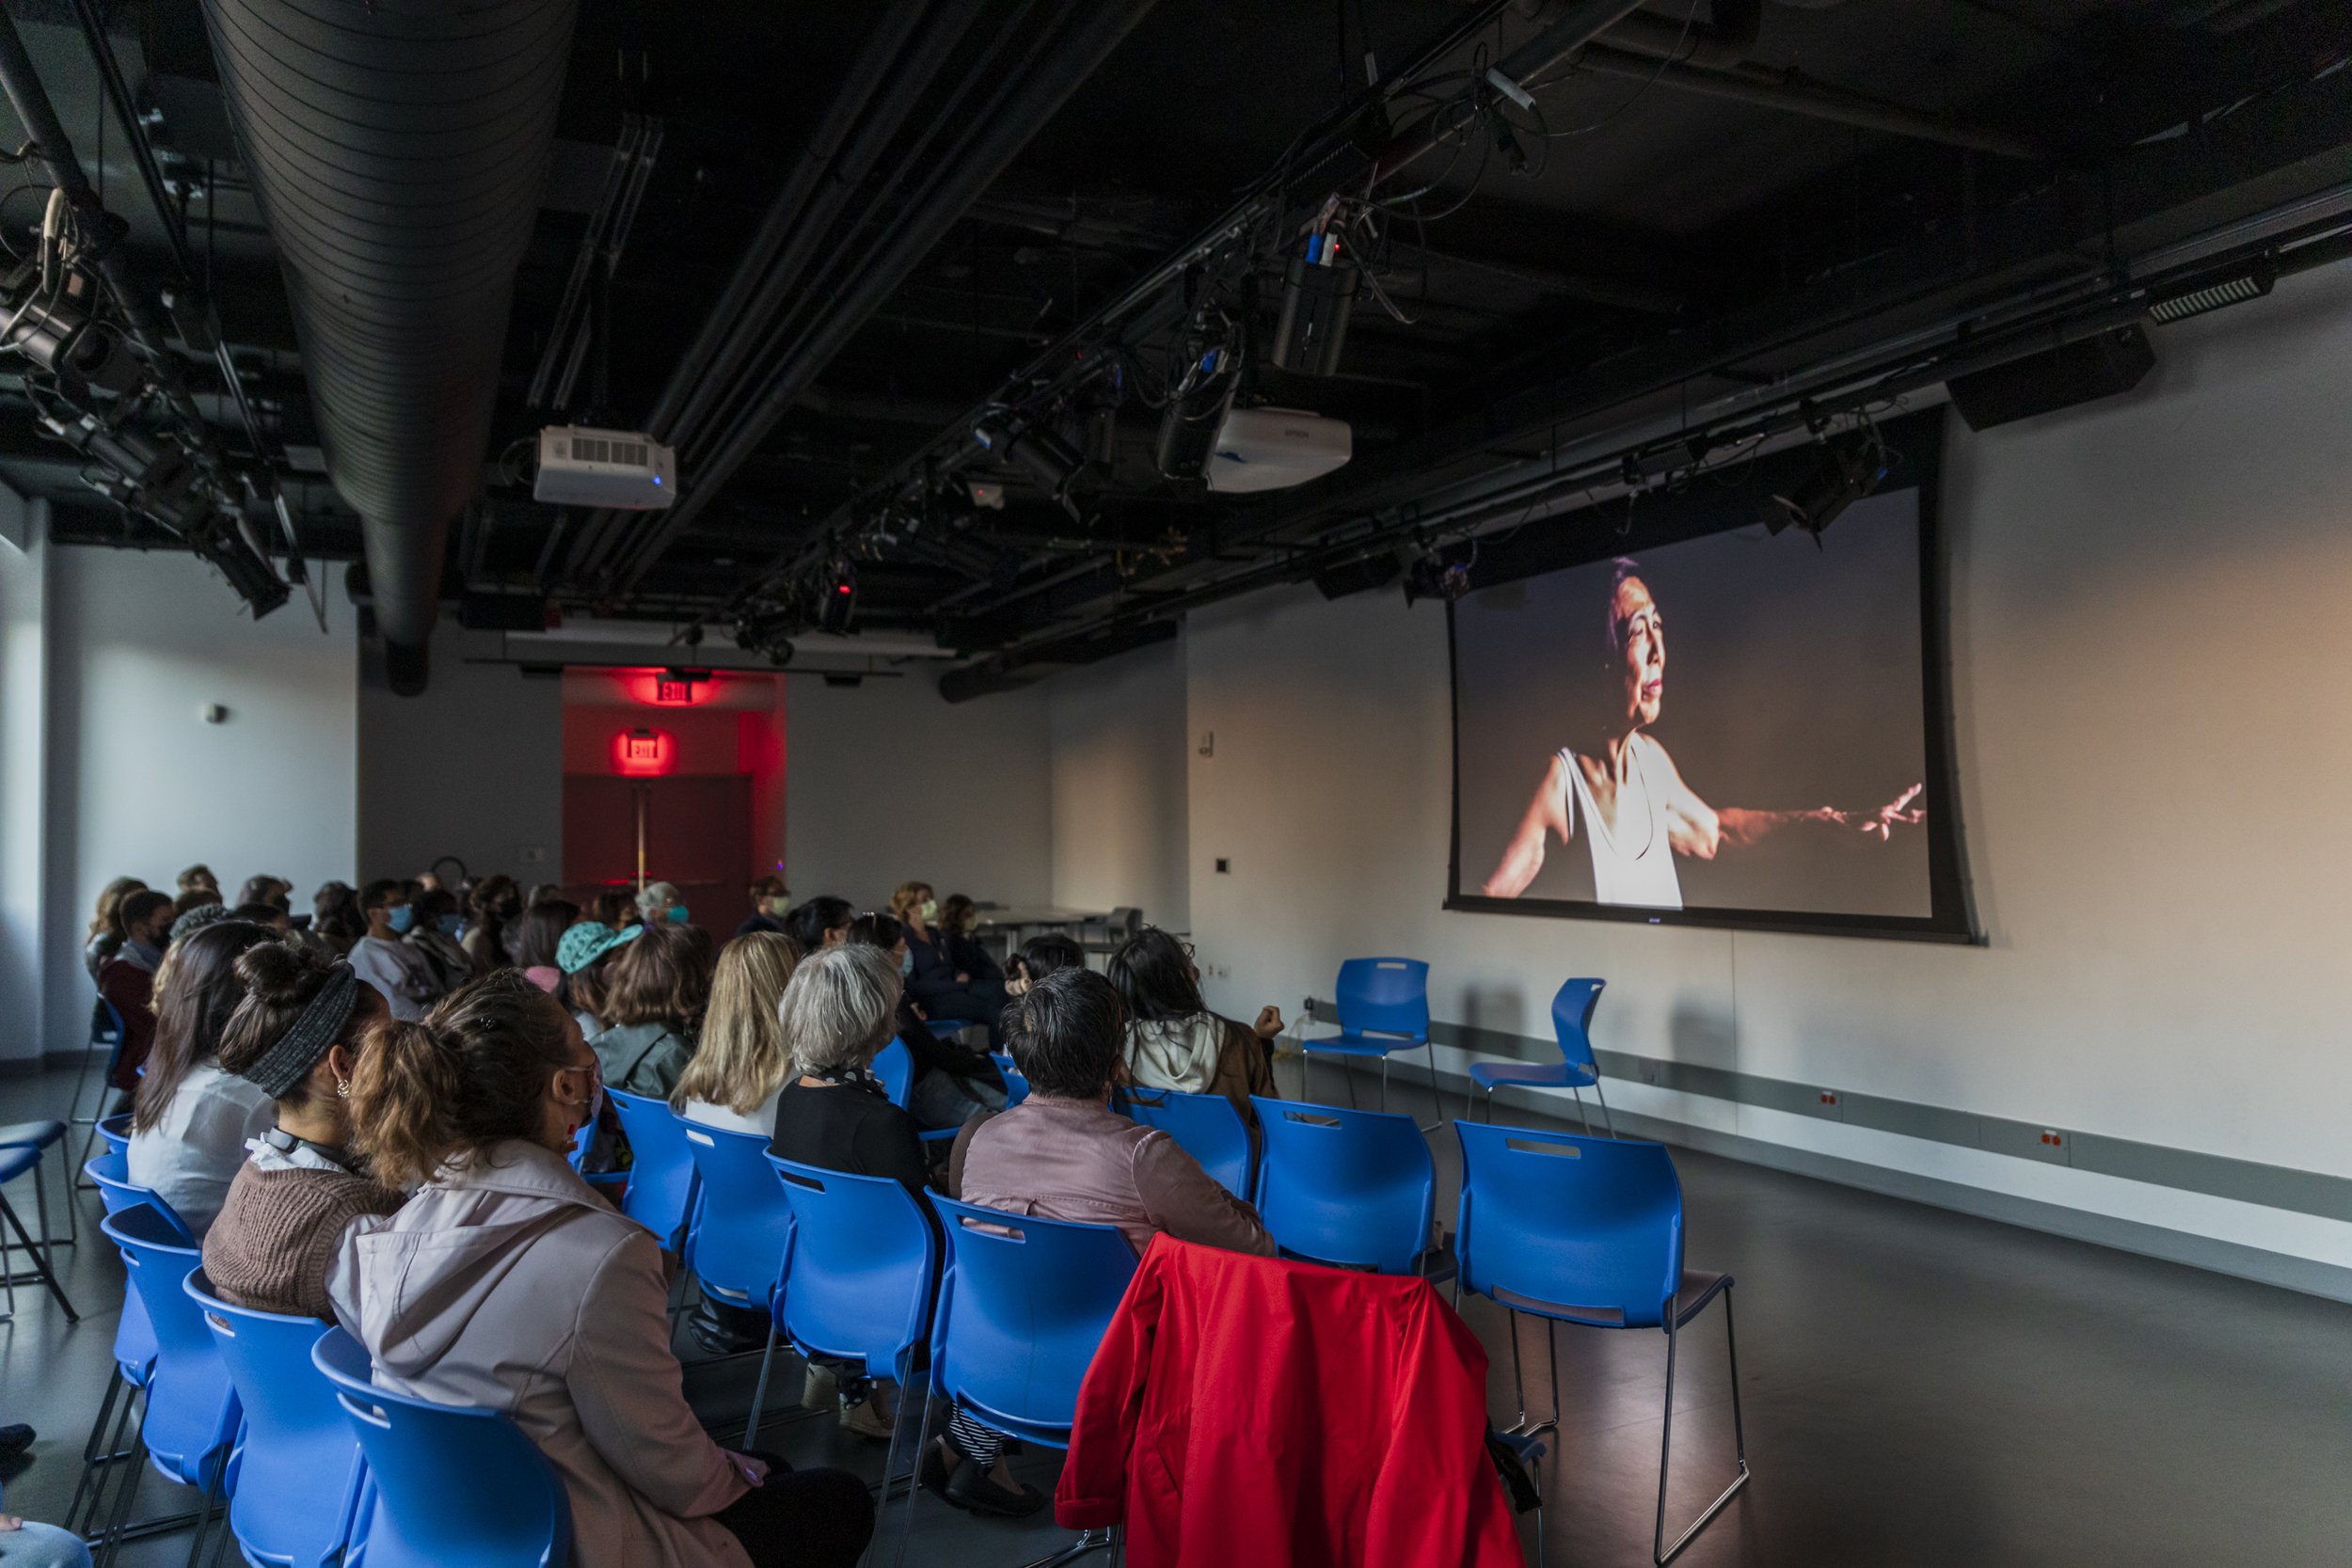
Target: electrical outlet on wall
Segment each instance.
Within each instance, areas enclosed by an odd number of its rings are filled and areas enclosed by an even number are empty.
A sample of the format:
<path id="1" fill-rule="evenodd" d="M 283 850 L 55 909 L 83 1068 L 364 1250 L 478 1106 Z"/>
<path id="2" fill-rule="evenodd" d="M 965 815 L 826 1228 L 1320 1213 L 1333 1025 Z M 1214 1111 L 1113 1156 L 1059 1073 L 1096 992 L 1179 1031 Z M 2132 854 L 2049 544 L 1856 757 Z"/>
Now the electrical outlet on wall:
<path id="1" fill-rule="evenodd" d="M 1231 864 L 1229 858 L 1219 857 L 1215 860 L 1215 873 L 1219 874 L 1230 874 Z"/>

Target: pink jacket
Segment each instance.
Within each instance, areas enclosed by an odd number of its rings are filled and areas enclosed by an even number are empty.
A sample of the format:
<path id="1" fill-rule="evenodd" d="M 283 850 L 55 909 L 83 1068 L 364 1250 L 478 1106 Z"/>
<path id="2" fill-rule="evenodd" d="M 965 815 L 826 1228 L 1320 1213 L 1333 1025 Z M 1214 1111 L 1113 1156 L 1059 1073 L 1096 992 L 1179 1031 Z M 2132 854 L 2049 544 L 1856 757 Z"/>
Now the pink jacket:
<path id="1" fill-rule="evenodd" d="M 1155 1233 L 1232 1251 L 1272 1257 L 1277 1248 L 1252 1208 L 1225 1192 L 1166 1132 L 1137 1125 L 1099 1102 L 1034 1095 L 990 1119 L 975 1132 L 964 1160 L 961 1196 L 966 1203 L 1052 1219 L 1117 1225 L 1140 1255 Z"/>

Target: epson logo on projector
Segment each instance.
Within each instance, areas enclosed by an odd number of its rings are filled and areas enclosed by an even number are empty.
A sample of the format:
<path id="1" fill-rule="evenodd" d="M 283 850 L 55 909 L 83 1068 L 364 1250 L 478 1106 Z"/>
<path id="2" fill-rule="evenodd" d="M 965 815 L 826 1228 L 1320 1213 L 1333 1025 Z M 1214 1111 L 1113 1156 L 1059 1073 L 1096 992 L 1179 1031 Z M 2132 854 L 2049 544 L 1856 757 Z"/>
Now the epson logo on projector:
<path id="1" fill-rule="evenodd" d="M 534 499 L 543 502 L 626 510 L 661 510 L 673 504 L 676 492 L 674 451 L 642 433 L 549 426 L 539 436 Z"/>

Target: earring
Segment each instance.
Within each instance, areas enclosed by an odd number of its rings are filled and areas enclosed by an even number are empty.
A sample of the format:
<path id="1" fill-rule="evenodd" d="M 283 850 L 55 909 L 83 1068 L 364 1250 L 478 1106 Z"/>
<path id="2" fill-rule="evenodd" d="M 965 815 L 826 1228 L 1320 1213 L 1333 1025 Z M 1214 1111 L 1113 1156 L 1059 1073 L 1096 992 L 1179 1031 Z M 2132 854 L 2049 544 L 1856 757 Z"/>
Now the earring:
<path id="1" fill-rule="evenodd" d="M 336 1093 L 339 1098 L 348 1098 L 351 1086 L 349 1081 L 338 1080 L 336 1086 Z"/>

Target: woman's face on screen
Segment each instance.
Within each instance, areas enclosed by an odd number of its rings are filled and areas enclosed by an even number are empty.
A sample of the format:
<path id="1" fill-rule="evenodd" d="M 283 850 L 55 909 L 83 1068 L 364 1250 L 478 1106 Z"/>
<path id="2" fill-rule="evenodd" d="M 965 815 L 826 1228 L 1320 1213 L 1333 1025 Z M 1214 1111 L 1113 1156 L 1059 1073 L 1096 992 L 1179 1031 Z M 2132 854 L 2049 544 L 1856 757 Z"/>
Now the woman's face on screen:
<path id="1" fill-rule="evenodd" d="M 1612 608 L 1619 651 L 1626 720 L 1639 727 L 1656 723 L 1661 709 L 1665 648 L 1661 616 L 1645 584 L 1639 578 L 1629 578 L 1617 586 Z"/>

